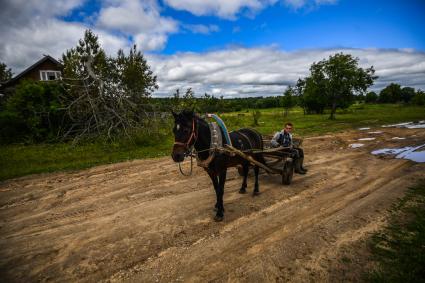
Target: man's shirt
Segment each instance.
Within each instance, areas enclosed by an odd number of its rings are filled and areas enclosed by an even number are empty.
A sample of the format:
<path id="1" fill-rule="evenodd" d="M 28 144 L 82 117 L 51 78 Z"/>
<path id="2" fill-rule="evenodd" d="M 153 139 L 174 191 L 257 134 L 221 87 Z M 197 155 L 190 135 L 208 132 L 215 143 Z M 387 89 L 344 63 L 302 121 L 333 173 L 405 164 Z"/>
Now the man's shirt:
<path id="1" fill-rule="evenodd" d="M 292 134 L 288 133 L 283 130 L 281 132 L 277 132 L 273 137 L 271 141 L 272 148 L 273 147 L 277 147 L 281 146 L 286 147 L 290 147 L 292 144 Z"/>

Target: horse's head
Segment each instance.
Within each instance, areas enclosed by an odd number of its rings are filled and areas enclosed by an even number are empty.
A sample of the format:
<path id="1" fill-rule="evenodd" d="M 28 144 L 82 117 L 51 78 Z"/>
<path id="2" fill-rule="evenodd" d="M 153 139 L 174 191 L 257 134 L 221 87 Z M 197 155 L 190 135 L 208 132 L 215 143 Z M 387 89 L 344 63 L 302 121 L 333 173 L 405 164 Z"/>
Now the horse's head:
<path id="1" fill-rule="evenodd" d="M 182 111 L 181 113 L 177 114 L 173 112 L 172 113 L 174 117 L 174 122 L 173 133 L 175 138 L 175 142 L 173 148 L 172 157 L 175 162 L 183 162 L 185 155 L 189 150 L 191 146 L 195 143 L 196 139 L 195 119 L 195 115 L 193 111 Z"/>

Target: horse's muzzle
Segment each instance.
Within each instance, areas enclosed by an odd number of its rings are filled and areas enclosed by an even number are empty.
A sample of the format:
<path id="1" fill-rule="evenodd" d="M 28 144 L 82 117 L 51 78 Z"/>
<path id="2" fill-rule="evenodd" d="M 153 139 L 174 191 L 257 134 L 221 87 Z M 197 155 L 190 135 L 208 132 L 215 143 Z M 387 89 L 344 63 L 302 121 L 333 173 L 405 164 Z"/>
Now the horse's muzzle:
<path id="1" fill-rule="evenodd" d="M 172 153 L 171 155 L 174 162 L 182 162 L 184 159 L 185 155 L 185 151 L 182 147 L 174 145 Z"/>

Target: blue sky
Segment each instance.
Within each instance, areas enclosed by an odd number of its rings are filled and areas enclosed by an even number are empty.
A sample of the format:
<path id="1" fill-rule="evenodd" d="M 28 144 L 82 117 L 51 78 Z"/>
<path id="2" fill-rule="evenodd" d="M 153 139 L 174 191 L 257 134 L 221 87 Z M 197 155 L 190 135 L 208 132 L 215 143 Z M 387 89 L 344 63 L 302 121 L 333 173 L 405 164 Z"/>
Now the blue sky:
<path id="1" fill-rule="evenodd" d="M 164 15 L 192 24 L 217 25 L 220 31 L 213 34 L 203 35 L 205 34 L 182 33 L 170 36 L 167 46 L 160 53 L 170 54 L 180 51 L 205 51 L 222 48 L 231 45 L 237 45 L 248 47 L 264 46 L 275 44 L 280 48 L 287 51 L 309 48 L 332 48 L 339 47 L 362 48 L 412 48 L 425 51 L 425 1 L 352 1 L 342 0 L 333 4 L 295 9 L 282 4 L 276 4 L 265 9 L 250 17 L 242 16 L 235 20 L 222 19 L 212 16 L 198 17 L 184 11 L 179 11 L 169 8 L 165 9 Z"/>
<path id="2" fill-rule="evenodd" d="M 371 89 L 380 89 L 390 82 L 425 89 L 425 0 L 402 1 L 296 0 L 106 0 L 99 1 L 75 0 L 3 0 L 0 15 L 0 61 L 6 63 L 16 74 L 46 54 L 59 58 L 64 51 L 76 45 L 86 29 L 90 28 L 97 34 L 102 45 L 108 54 L 113 55 L 120 49 L 128 50 L 134 43 L 143 51 L 158 79 L 160 88 L 155 95 L 159 96 L 170 95 L 175 89 L 192 87 L 199 96 L 206 92 L 227 97 L 269 95 L 279 95 L 299 78 L 307 75 L 311 63 L 323 59 L 336 52 L 350 53 L 360 58 L 360 66 L 367 67 L 373 64 L 380 78 Z"/>

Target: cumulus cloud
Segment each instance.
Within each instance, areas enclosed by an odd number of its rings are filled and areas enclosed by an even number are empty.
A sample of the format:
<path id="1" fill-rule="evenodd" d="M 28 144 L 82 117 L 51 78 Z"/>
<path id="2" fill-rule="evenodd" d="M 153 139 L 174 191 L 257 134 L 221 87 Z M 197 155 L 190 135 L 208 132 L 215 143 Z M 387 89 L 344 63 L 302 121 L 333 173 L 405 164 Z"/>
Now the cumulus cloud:
<path id="1" fill-rule="evenodd" d="M 120 48 L 124 48 L 129 45 L 127 38 L 116 35 L 100 28 L 87 26 L 83 23 L 79 22 L 67 22 L 61 19 L 83 4 L 84 0 L 53 0 L 37 1 L 7 0 L 2 2 L 2 6 L 0 12 L 0 32 L 1 36 L 0 47 L 0 61 L 5 62 L 11 67 L 15 73 L 19 72 L 41 58 L 44 54 L 48 54 L 58 59 L 64 51 L 75 46 L 80 38 L 84 35 L 84 30 L 91 27 L 99 36 L 99 40 L 109 54 L 115 53 Z"/>
<path id="2" fill-rule="evenodd" d="M 109 5 L 105 5 L 100 11 L 97 23 L 97 26 L 110 31 L 120 32 L 128 36 L 133 36 L 135 42 L 141 49 L 146 51 L 153 50 L 159 50 L 164 48 L 168 35 L 178 31 L 178 22 L 170 18 L 164 17 L 161 16 L 156 1 L 141 1 L 127 0 L 125 1 L 118 1 Z"/>
<path id="3" fill-rule="evenodd" d="M 205 0 L 201 1 L 195 0 L 164 0 L 165 3 L 171 7 L 178 10 L 184 10 L 198 16 L 215 15 L 224 18 L 230 19 L 234 19 L 236 15 L 245 9 L 250 12 L 255 12 L 260 10 L 264 8 L 277 2 L 277 0 Z"/>
<path id="4" fill-rule="evenodd" d="M 334 4 L 339 0 L 264 0 L 205 0 L 201 1 L 197 0 L 163 0 L 167 5 L 175 9 L 187 11 L 197 16 L 201 16 L 212 15 L 227 19 L 234 19 L 244 11 L 249 16 L 267 7 L 275 4 L 281 2 L 290 7 L 296 9 L 306 6 L 311 7 L 326 4 Z"/>
<path id="5" fill-rule="evenodd" d="M 178 88 L 185 89 L 189 87 L 193 88 L 197 96 L 201 96 L 206 92 L 217 96 L 234 97 L 259 96 L 281 95 L 288 85 L 294 85 L 298 79 L 308 75 L 311 64 L 326 58 L 337 52 L 349 53 L 360 59 L 360 66 L 366 68 L 373 65 L 379 78 L 371 89 L 377 90 L 382 88 L 391 82 L 399 83 L 404 86 L 408 86 L 425 89 L 425 53 L 405 50 L 367 49 L 331 49 L 305 50 L 293 52 L 287 52 L 272 48 L 238 48 L 204 53 L 183 53 L 167 56 L 148 56 L 149 62 L 158 77 L 160 87 L 156 96 L 169 96 Z"/>

